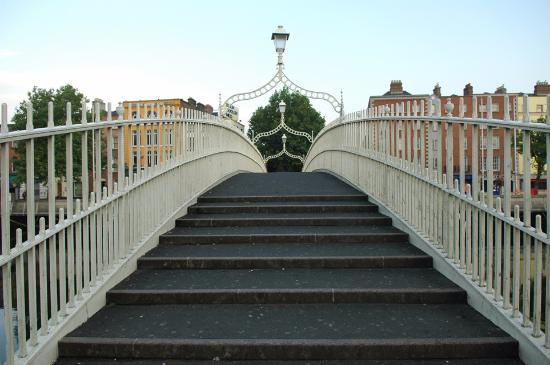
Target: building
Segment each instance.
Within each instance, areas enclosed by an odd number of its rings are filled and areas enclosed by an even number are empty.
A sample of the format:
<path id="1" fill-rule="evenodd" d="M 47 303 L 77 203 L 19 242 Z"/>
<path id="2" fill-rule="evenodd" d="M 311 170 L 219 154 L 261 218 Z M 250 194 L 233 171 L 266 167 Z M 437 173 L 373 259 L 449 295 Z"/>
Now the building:
<path id="1" fill-rule="evenodd" d="M 536 122 L 540 120 L 541 117 L 545 119 L 548 109 L 548 95 L 550 95 L 550 84 L 546 81 L 538 81 L 534 87 L 534 92 L 531 94 L 525 94 L 527 97 L 527 106 L 528 120 L 532 122 Z M 524 106 L 524 94 L 517 95 L 516 104 L 517 106 L 514 119 L 522 121 L 524 118 L 523 104 Z M 517 155 L 518 167 L 518 171 L 523 172 L 523 160 L 521 151 L 518 151 Z M 536 175 L 536 167 L 534 163 L 531 163 L 531 174 Z"/>
<path id="2" fill-rule="evenodd" d="M 371 96 L 369 100 L 369 107 L 375 107 L 383 105 L 389 105 L 408 101 L 412 103 L 413 101 L 417 101 L 419 105 L 421 100 L 427 101 L 431 95 L 427 94 L 417 94 L 413 95 L 403 89 L 402 80 L 392 80 L 390 84 L 390 88 L 387 92 L 382 95 L 376 96 Z"/>
<path id="3" fill-rule="evenodd" d="M 546 81 L 538 81 L 534 87 L 534 92 L 531 94 L 527 94 L 528 98 L 528 120 L 534 122 L 538 120 L 542 117 L 546 117 L 547 110 L 548 106 L 548 95 L 550 95 L 550 84 Z M 514 119 L 519 120 L 523 120 L 523 95 L 519 95 L 517 98 L 517 107 L 516 114 Z"/>
<path id="4" fill-rule="evenodd" d="M 487 106 L 489 98 L 492 102 L 492 119 L 504 119 L 504 99 L 508 98 L 510 110 L 509 116 L 513 118 L 517 108 L 516 104 L 517 94 L 505 94 L 506 90 L 502 85 L 493 93 L 474 94 L 473 87 L 469 82 L 464 88 L 462 95 L 451 94 L 446 96 L 442 95 L 440 85 L 436 84 L 431 95 L 423 94 L 412 94 L 404 90 L 400 80 L 393 80 L 390 84 L 390 90 L 383 95 L 370 97 L 369 106 L 374 107 L 382 105 L 400 103 L 411 104 L 415 101 L 419 104 L 424 101 L 424 113 L 427 114 L 428 103 L 430 98 L 438 98 L 441 102 L 441 115 L 445 115 L 444 107 L 448 100 L 454 105 L 452 115 L 458 118 L 460 111 L 458 107 L 462 98 L 464 105 L 464 117 L 472 117 L 474 95 L 476 102 L 478 118 L 487 118 L 489 111 Z M 482 176 L 486 176 L 486 168 L 492 168 L 495 180 L 502 180 L 504 168 L 504 130 L 496 128 L 493 132 L 493 162 L 488 165 L 486 159 L 487 129 L 480 129 L 478 144 L 480 150 L 478 154 L 478 164 Z M 466 184 L 471 182 L 472 150 L 472 129 L 465 124 L 465 159 L 464 163 Z M 458 178 L 460 167 L 459 136 L 459 124 L 453 124 L 453 169 L 454 178 Z M 441 170 L 444 174 L 446 170 L 446 144 L 442 143 L 442 150 L 439 154 L 437 150 L 438 146 L 434 143 L 432 147 L 435 155 L 443 156 Z M 433 158 L 432 165 L 437 169 L 437 159 Z M 428 157 L 428 143 L 425 143 L 426 155 Z M 443 130 L 443 141 L 445 141 L 445 131 Z"/>
<path id="5" fill-rule="evenodd" d="M 136 171 L 138 165 L 142 168 L 149 166 L 153 166 L 167 158 L 171 158 L 175 152 L 175 133 L 172 125 L 168 124 L 163 125 L 161 129 L 158 124 L 143 124 L 138 127 L 124 127 L 124 160 L 127 168 L 131 164 L 133 170 Z M 133 118 L 137 117 L 138 109 L 140 118 L 156 118 L 160 116 L 173 113 L 174 111 L 182 108 L 196 110 L 209 114 L 213 114 L 213 107 L 208 104 L 197 103 L 195 99 L 189 97 L 186 101 L 182 99 L 169 99 L 143 100 L 123 101 L 122 106 L 124 119 Z"/>

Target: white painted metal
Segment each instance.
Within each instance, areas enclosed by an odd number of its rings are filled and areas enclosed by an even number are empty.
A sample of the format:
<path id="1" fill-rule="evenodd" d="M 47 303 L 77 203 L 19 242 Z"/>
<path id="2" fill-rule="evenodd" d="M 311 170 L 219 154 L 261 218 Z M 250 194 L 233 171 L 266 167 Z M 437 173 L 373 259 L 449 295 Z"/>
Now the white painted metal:
<path id="1" fill-rule="evenodd" d="M 159 136 L 150 147 L 158 153 L 146 175 L 140 166 L 138 158 L 138 174 L 132 172 L 132 153 L 147 156 L 140 136 L 134 150 L 131 129 L 140 130 L 145 124 L 139 113 L 137 118 L 125 120 L 121 114 L 119 121 L 100 121 L 98 105 L 94 105 L 92 122 L 86 121 L 86 102 L 82 101 L 82 120 L 77 124 L 72 123 L 71 104 L 67 105 L 66 125 L 54 126 L 53 105 L 49 104 L 47 128 L 33 129 L 32 104 L 27 104 L 27 130 L 10 132 L 7 128 L 7 105 L 2 105 L 2 125 L 0 131 L 0 199 L 0 212 L 2 220 L 2 252 L 0 259 L 3 274 L 4 308 L 11 309 L 14 298 L 17 303 L 17 354 L 13 352 L 14 335 L 11 311 L 7 309 L 4 321 L 8 363 L 46 363 L 45 352 L 55 350 L 60 331 L 76 324 L 71 319 L 77 313 L 84 313 L 88 302 L 105 291 L 105 286 L 120 270 L 125 271 L 128 258 L 135 261 L 135 253 L 164 227 L 169 220 L 173 223 L 177 211 L 206 187 L 238 171 L 266 172 L 260 152 L 241 131 L 222 120 L 202 113 L 192 113 L 188 110 L 157 109 L 157 117 L 146 120 Z M 8 175 L 10 143 L 18 141 L 26 146 L 27 198 L 27 238 L 24 242 L 21 230 L 17 231 L 15 248 L 10 249 L 9 224 L 10 220 Z M 34 160 L 34 140 L 43 137 L 47 138 L 48 166 L 48 222 L 42 217 L 39 222 L 39 231 L 35 233 Z M 55 139 L 57 135 L 65 140 L 66 188 L 66 209 L 60 207 L 56 224 L 55 187 L 57 180 L 55 165 Z M 82 199 L 75 199 L 73 169 L 75 134 L 79 134 L 82 145 L 82 169 L 80 177 L 82 185 Z M 160 140 L 160 132 L 172 129 L 173 158 L 168 158 L 166 142 Z M 129 177 L 124 173 L 124 132 L 128 130 L 129 160 Z M 92 177 L 88 177 L 88 138 L 93 135 Z M 16 289 L 12 298 L 11 281 L 11 269 L 14 265 Z M 151 207 L 151 214 L 143 214 L 145 207 Z M 94 186 L 91 193 L 87 187 L 90 180 Z M 118 146 L 113 143 L 116 130 Z M 135 105 L 134 112 L 144 106 Z M 117 171 L 112 168 L 116 159 Z"/>
<path id="2" fill-rule="evenodd" d="M 531 205 L 530 176 L 530 131 L 545 133 L 547 140 L 547 153 L 550 159 L 550 123 L 529 123 L 527 110 L 523 121 L 510 120 L 508 96 L 505 95 L 504 120 L 493 119 L 492 100 L 488 96 L 486 118 L 478 116 L 478 98 L 472 97 L 472 118 L 464 118 L 464 101 L 460 101 L 458 117 L 453 116 L 450 99 L 445 106 L 446 117 L 442 118 L 438 115 L 438 99 L 427 99 L 427 115 L 417 114 L 413 103 L 413 114 L 404 113 L 402 105 L 373 107 L 366 113 L 351 113 L 328 124 L 316 137 L 306 157 L 303 171 L 327 170 L 345 178 L 371 195 L 412 227 L 450 262 L 456 263 L 465 278 L 487 293 L 488 303 L 509 314 L 510 323 L 521 332 L 525 331 L 522 327 L 529 327 L 533 342 L 550 358 L 550 354 L 543 346 L 550 347 L 550 333 L 542 327 L 543 310 L 550 317 L 550 284 L 543 288 L 542 274 L 550 272 L 550 245 L 548 232 L 542 232 L 539 217 L 535 228 L 531 227 L 530 217 Z M 523 177 L 522 221 L 519 206 L 515 206 L 512 213 L 512 180 L 511 141 L 514 132 L 522 133 L 524 166 Z M 493 137 L 502 134 L 504 155 L 503 174 L 504 181 L 500 196 L 494 196 L 493 189 Z M 359 123 L 367 125 L 366 130 L 373 129 L 377 142 L 356 145 L 352 148 L 342 140 L 343 131 Z M 402 125 L 408 121 L 415 123 L 412 144 L 412 157 L 402 151 Z M 443 137 L 441 131 L 446 130 L 446 148 L 452 151 L 452 129 L 455 124 L 458 131 L 459 162 L 453 161 L 451 153 L 443 154 L 440 145 Z M 466 161 L 466 149 L 471 151 L 472 186 L 465 185 Z M 480 134 L 487 139 L 486 155 L 479 153 L 483 146 L 479 142 Z M 361 174 L 350 174 L 352 164 L 363 166 Z M 458 180 L 453 181 L 453 167 L 458 165 Z M 465 131 L 471 127 L 471 141 L 467 140 Z M 481 165 L 485 173 L 480 175 L 480 155 L 485 158 Z M 447 168 L 443 175 L 441 162 L 444 157 Z M 370 131 L 358 139 L 370 139 Z M 407 195 L 405 208 L 403 204 L 403 193 Z M 542 303 L 544 291 L 547 299 Z M 528 105 L 526 95 L 523 104 Z M 550 205 L 548 196 L 546 208 Z M 436 105 L 434 115 L 432 105 Z"/>

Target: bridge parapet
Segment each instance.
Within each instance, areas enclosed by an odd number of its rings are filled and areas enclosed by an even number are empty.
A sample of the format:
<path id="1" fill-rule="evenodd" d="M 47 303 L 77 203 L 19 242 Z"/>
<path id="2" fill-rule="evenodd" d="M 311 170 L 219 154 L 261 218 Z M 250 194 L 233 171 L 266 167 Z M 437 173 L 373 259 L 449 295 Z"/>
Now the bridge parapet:
<path id="1" fill-rule="evenodd" d="M 158 105 L 132 105 L 138 112 L 126 119 L 112 120 L 109 106 L 106 121 L 100 121 L 99 106 L 92 109 L 92 121 L 88 122 L 88 111 L 84 101 L 80 123 L 72 122 L 71 104 L 67 104 L 67 118 L 64 125 L 54 125 L 52 103 L 48 105 L 49 113 L 47 127 L 34 129 L 32 104 L 27 104 L 27 130 L 8 132 L 7 104 L 2 104 L 2 121 L 0 133 L 0 168 L 1 180 L 0 195 L 2 249 L 0 259 L 2 270 L 6 363 L 52 363 L 57 355 L 57 341 L 105 305 L 105 292 L 135 268 L 137 257 L 158 243 L 158 235 L 173 226 L 175 220 L 203 192 L 220 181 L 240 171 L 265 172 L 262 156 L 245 134 L 225 121 L 198 111 Z M 27 186 L 35 186 L 35 145 L 46 144 L 48 200 L 47 219 L 40 217 L 37 230 L 34 189 L 26 189 L 27 227 L 25 234 L 19 228 L 14 241 L 10 234 L 9 161 L 10 145 L 15 142 L 25 146 L 26 171 Z M 65 209 L 56 210 L 56 189 L 59 179 L 56 169 L 56 139 L 61 139 L 65 156 Z M 153 107 L 154 113 L 140 113 L 141 108 Z M 77 184 L 82 196 L 74 196 Z M 75 169 L 73 161 L 78 161 L 81 168 Z M 83 151 L 78 155 L 73 154 L 77 150 Z"/>
<path id="2" fill-rule="evenodd" d="M 345 115 L 328 124 L 315 139 L 306 158 L 303 171 L 327 170 L 354 184 L 390 213 L 415 238 L 411 240 L 440 259 L 439 268 L 455 281 L 471 287 L 469 300 L 474 307 L 507 330 L 520 342 L 520 354 L 526 363 L 545 363 L 550 361 L 550 332 L 547 328 L 550 315 L 550 244 L 549 237 L 550 217 L 547 210 L 550 194 L 545 195 L 544 212 L 532 221 L 531 171 L 526 167 L 517 177 L 513 144 L 513 137 L 520 134 L 523 166 L 531 166 L 531 132 L 535 132 L 546 141 L 546 157 L 550 161 L 550 112 L 547 113 L 547 123 L 511 120 L 508 96 L 504 95 L 504 118 L 493 119 L 491 95 L 487 97 L 485 119 L 478 114 L 476 100 L 473 96 L 471 117 L 465 118 L 465 107 L 462 97 L 457 111 L 449 98 L 442 108 L 439 99 L 378 106 Z M 498 149 L 502 150 L 503 164 L 501 177 L 495 175 L 494 157 Z M 517 181 L 522 179 L 522 206 L 514 205 L 513 193 L 519 189 Z M 528 105 L 525 94 L 523 104 Z"/>

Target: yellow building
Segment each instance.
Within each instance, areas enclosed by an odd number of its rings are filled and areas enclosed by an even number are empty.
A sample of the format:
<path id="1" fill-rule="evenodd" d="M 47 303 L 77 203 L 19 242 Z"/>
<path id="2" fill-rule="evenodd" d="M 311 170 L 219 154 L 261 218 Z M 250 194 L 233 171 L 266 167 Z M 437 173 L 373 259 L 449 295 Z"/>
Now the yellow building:
<path id="1" fill-rule="evenodd" d="M 547 105 L 547 95 L 528 95 L 528 101 L 527 106 L 529 121 L 536 122 L 540 118 L 546 116 L 548 106 Z M 518 95 L 517 100 L 516 116 L 515 119 L 523 122 L 524 115 L 523 114 L 523 97 Z"/>
<path id="2" fill-rule="evenodd" d="M 161 126 L 157 123 L 144 123 L 138 126 L 128 127 L 124 126 L 124 160 L 127 167 L 131 165 L 134 172 L 137 171 L 138 164 L 141 168 L 153 166 L 163 161 L 172 157 L 175 152 L 176 140 L 176 135 L 173 124 L 165 123 Z M 176 99 L 141 100 L 127 101 L 122 102 L 124 120 L 131 119 L 138 117 L 138 109 L 140 119 L 154 119 L 161 118 L 166 115 L 173 115 L 179 109 L 183 108 L 197 110 L 210 114 L 213 112 L 211 105 L 198 103 L 193 99 L 189 97 L 187 101 Z"/>
<path id="3" fill-rule="evenodd" d="M 548 108 L 548 95 L 550 92 L 550 84 L 545 81 L 538 81 L 534 88 L 534 94 L 527 94 L 527 106 L 528 120 L 532 122 L 537 122 L 542 117 L 546 117 Z M 516 98 L 515 114 L 514 119 L 519 121 L 523 121 L 524 115 L 524 99 L 522 95 L 518 95 Z M 518 151 L 518 170 L 521 174 L 523 171 L 523 160 L 521 151 Z M 531 173 L 534 177 L 536 170 L 534 160 L 531 161 Z"/>

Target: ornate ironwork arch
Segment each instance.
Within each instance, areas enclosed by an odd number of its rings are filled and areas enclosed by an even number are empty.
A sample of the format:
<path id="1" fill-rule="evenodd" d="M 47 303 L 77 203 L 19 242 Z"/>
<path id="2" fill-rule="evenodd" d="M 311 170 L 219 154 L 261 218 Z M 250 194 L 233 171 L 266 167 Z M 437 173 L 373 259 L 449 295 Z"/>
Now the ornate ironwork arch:
<path id="1" fill-rule="evenodd" d="M 222 109 L 222 116 L 226 113 L 228 106 L 240 101 L 244 101 L 254 99 L 266 94 L 281 83 L 292 91 L 295 91 L 311 99 L 318 99 L 323 100 L 329 103 L 338 114 L 343 115 L 343 104 L 342 95 L 340 102 L 332 95 L 328 93 L 318 91 L 314 91 L 303 88 L 291 81 L 286 75 L 283 70 L 283 64 L 279 64 L 277 72 L 274 77 L 262 86 L 252 91 L 242 93 L 238 93 L 231 96 L 219 107 Z"/>
<path id="2" fill-rule="evenodd" d="M 300 160 L 302 164 L 305 162 L 304 158 L 301 156 L 292 154 L 286 150 L 286 137 L 287 136 L 283 135 L 283 149 L 279 152 L 277 154 L 268 156 L 263 159 L 264 163 L 267 163 L 269 160 L 278 158 L 284 155 L 287 155 L 288 157 Z"/>

